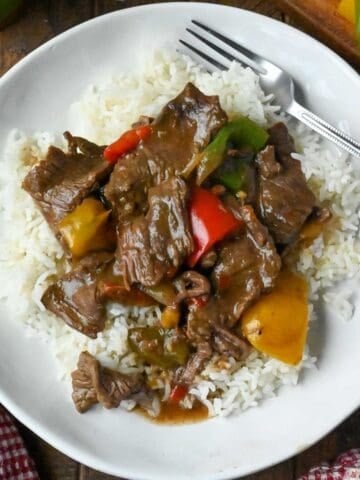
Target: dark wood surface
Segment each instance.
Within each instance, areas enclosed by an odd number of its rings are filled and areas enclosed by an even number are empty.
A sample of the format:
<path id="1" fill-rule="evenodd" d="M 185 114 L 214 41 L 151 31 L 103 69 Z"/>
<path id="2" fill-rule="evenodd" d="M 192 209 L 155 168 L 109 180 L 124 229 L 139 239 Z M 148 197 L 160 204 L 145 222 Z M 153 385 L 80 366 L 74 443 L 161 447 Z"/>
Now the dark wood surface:
<path id="1" fill-rule="evenodd" d="M 113 0 L 31 0 L 19 20 L 0 33 L 0 75 L 35 48 L 61 32 L 92 17 L 119 9 L 150 2 L 139 0 L 134 1 L 126 0 L 121 1 Z M 247 476 L 244 480 L 295 480 L 311 467 L 324 461 L 331 461 L 339 454 L 348 449 L 360 446 L 360 409 L 318 443 L 301 454 L 258 474 Z M 26 427 L 19 425 L 26 444 L 37 465 L 41 480 L 110 480 L 115 478 L 95 471 L 72 460 L 53 448 L 30 431 Z M 276 7 L 276 0 L 227 0 L 220 2 L 216 2 L 252 10 L 289 23 L 289 19 Z"/>

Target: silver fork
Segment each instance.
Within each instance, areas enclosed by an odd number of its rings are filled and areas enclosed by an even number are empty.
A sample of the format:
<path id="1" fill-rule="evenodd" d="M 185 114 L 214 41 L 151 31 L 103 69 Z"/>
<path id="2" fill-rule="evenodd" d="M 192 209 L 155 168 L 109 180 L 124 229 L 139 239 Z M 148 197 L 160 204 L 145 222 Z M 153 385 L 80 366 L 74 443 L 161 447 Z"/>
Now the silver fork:
<path id="1" fill-rule="evenodd" d="M 259 76 L 260 80 L 260 84 L 266 95 L 272 93 L 276 101 L 282 108 L 286 112 L 351 154 L 360 157 L 360 143 L 353 139 L 345 133 L 334 127 L 305 108 L 296 101 L 294 82 L 292 78 L 287 72 L 263 57 L 253 52 L 231 39 L 211 28 L 193 19 L 192 23 L 209 35 L 214 37 L 241 54 L 241 58 L 230 53 L 192 29 L 188 28 L 186 30 L 192 35 L 229 61 L 235 61 L 254 69 Z M 181 39 L 180 43 L 220 70 L 227 70 L 226 66 L 197 48 Z"/>

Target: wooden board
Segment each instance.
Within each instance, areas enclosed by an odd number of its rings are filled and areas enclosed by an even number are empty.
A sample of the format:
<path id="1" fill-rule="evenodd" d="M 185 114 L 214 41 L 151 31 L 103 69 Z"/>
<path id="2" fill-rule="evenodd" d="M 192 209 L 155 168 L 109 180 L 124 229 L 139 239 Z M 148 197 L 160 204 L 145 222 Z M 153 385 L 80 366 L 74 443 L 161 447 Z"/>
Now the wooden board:
<path id="1" fill-rule="evenodd" d="M 340 0 L 274 0 L 280 10 L 289 15 L 297 24 L 302 26 L 307 32 L 316 37 L 333 49 L 347 60 L 354 66 L 360 68 L 360 44 L 357 43 L 355 36 L 355 26 L 337 13 L 337 6 Z"/>

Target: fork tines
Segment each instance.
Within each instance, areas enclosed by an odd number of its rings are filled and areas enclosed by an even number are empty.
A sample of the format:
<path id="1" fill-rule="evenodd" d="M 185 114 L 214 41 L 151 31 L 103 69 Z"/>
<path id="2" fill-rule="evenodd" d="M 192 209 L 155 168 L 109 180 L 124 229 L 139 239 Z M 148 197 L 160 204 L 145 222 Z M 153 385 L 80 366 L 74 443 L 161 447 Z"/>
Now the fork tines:
<path id="1" fill-rule="evenodd" d="M 261 72 L 262 68 L 255 63 L 260 60 L 260 57 L 238 43 L 213 29 L 195 20 L 191 20 L 193 24 L 219 40 L 236 51 L 241 54 L 241 58 L 230 53 L 198 33 L 188 27 L 186 31 L 223 57 L 230 61 L 235 61 L 245 66 L 249 66 L 254 69 Z M 217 68 L 223 70 L 227 68 L 220 62 L 187 42 L 180 40 L 182 44 L 202 58 Z"/>

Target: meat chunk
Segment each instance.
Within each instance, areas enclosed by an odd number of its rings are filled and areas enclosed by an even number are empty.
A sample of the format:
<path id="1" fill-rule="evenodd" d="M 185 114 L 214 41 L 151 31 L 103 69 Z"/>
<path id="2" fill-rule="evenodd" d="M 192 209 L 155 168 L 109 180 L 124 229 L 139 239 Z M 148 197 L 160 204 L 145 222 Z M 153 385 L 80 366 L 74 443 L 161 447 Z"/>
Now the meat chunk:
<path id="1" fill-rule="evenodd" d="M 295 146 L 294 141 L 289 132 L 285 124 L 281 122 L 278 122 L 268 129 L 269 136 L 270 134 L 269 144 L 276 146 L 276 154 L 283 159 L 283 162 L 286 163 L 289 161 L 289 165 L 292 165 L 292 159 L 289 160 L 288 158 L 295 150 Z"/>
<path id="2" fill-rule="evenodd" d="M 81 203 L 83 199 L 96 189 L 109 175 L 112 167 L 103 159 L 103 147 L 98 146 L 80 137 L 74 137 L 67 131 L 64 135 L 68 142 L 69 148 L 67 153 L 56 147 L 50 145 L 46 158 L 37 165 L 28 173 L 23 182 L 22 187 L 33 197 L 52 229 L 57 233 L 57 224 L 64 216 L 72 211 Z"/>
<path id="3" fill-rule="evenodd" d="M 184 272 L 176 279 L 174 283 L 178 291 L 175 301 L 175 303 L 180 303 L 186 299 L 190 299 L 195 297 L 199 297 L 204 295 L 207 296 L 210 294 L 211 286 L 209 280 L 203 275 L 198 272 L 191 270 L 189 270 Z"/>
<path id="4" fill-rule="evenodd" d="M 204 96 L 193 84 L 189 83 L 177 97 L 166 105 L 152 124 L 152 134 L 139 145 L 137 149 L 123 158 L 116 165 L 104 193 L 115 210 L 120 221 L 124 221 L 146 211 L 147 207 L 147 195 L 150 188 L 163 182 L 179 174 L 188 168 L 195 155 L 209 143 L 211 137 L 227 122 L 226 113 L 222 110 L 217 96 Z"/>
<path id="5" fill-rule="evenodd" d="M 184 371 L 183 375 L 187 381 L 191 379 L 203 368 L 204 364 L 210 357 L 213 350 L 221 354 L 229 355 L 238 360 L 244 360 L 252 349 L 245 340 L 232 330 L 247 307 L 260 296 L 262 292 L 270 290 L 273 286 L 281 266 L 281 262 L 271 238 L 266 229 L 258 220 L 251 206 L 242 206 L 230 202 L 228 205 L 236 216 L 245 222 L 245 231 L 235 239 L 228 240 L 223 244 L 218 253 L 218 259 L 213 272 L 212 279 L 216 289 L 216 293 L 206 305 L 189 313 L 187 325 L 187 335 L 193 345 L 197 346 L 197 351 L 190 360 Z M 208 345 L 206 351 L 211 353 L 206 357 L 200 353 L 204 350 L 204 345 Z M 179 382 L 184 381 L 180 376 Z"/>
<path id="6" fill-rule="evenodd" d="M 201 339 L 197 345 L 196 352 L 192 354 L 187 363 L 186 366 L 178 370 L 176 377 L 176 383 L 182 385 L 191 386 L 194 382 L 196 376 L 205 368 L 206 364 L 211 358 L 213 351 L 217 352 L 222 355 L 231 356 L 239 361 L 245 359 L 251 351 L 251 347 L 244 339 L 240 338 L 238 334 L 225 327 L 213 323 L 211 326 L 211 336 L 207 339 Z"/>
<path id="7" fill-rule="evenodd" d="M 184 181 L 178 177 L 174 177 L 149 190 L 149 209 L 146 215 L 141 215 L 121 228 L 120 228 L 117 253 L 117 268 L 122 277 L 130 284 L 139 283 L 145 286 L 152 286 L 157 284 L 164 278 L 172 278 L 184 260 L 193 251 L 193 244 L 186 205 L 188 194 L 188 189 Z"/>
<path id="8" fill-rule="evenodd" d="M 256 163 L 259 175 L 258 186 L 258 212 L 261 220 L 267 226 L 277 244 L 288 244 L 293 241 L 300 231 L 302 226 L 315 205 L 315 197 L 308 187 L 299 161 L 290 156 L 294 149 L 294 144 L 284 124 L 278 123 L 269 129 L 270 143 L 256 158 Z"/>
<path id="9" fill-rule="evenodd" d="M 92 338 L 96 338 L 97 334 L 104 329 L 105 323 L 105 307 L 98 299 L 96 294 L 97 288 L 97 281 L 99 273 L 113 260 L 113 255 L 105 252 L 90 255 L 81 260 L 73 270 L 66 274 L 55 283 L 49 286 L 43 295 L 42 302 L 46 308 L 61 318 L 71 327 Z"/>
<path id="10" fill-rule="evenodd" d="M 233 240 L 230 240 L 224 244 L 219 253 L 219 259 L 213 273 L 213 281 L 217 291 L 218 301 L 221 305 L 221 311 L 227 312 L 226 324 L 232 327 L 236 324 L 247 307 L 263 292 L 271 290 L 281 268 L 281 261 L 273 242 L 267 230 L 258 220 L 252 207 L 247 205 L 239 208 L 239 213 L 246 225 L 244 234 Z"/>
<path id="11" fill-rule="evenodd" d="M 185 367 L 178 370 L 176 377 L 176 383 L 182 385 L 189 386 L 193 383 L 196 376 L 199 373 L 204 369 L 206 362 L 210 359 L 212 354 L 212 350 L 210 344 L 204 341 L 199 344 L 195 353 L 191 355 Z"/>
<path id="12" fill-rule="evenodd" d="M 79 357 L 77 368 L 72 374 L 72 385 L 73 391 L 72 396 L 76 409 L 81 413 L 86 412 L 89 408 L 97 403 L 101 403 L 104 407 L 109 409 L 118 407 L 121 401 L 127 398 L 141 389 L 142 383 L 141 377 L 134 375 L 126 375 L 108 368 L 102 367 L 98 361 L 92 355 L 87 352 L 82 352 Z"/>
<path id="13" fill-rule="evenodd" d="M 218 254 L 218 259 L 212 275 L 212 279 L 216 289 L 216 295 L 202 308 L 189 315 L 187 329 L 188 336 L 195 344 L 205 340 L 210 340 L 214 330 L 219 326 L 234 327 L 247 307 L 259 297 L 261 293 L 271 290 L 281 267 L 281 261 L 270 236 L 267 230 L 258 220 L 251 206 L 238 206 L 237 212 L 233 209 L 234 213 L 245 222 L 245 231 L 236 238 L 223 243 Z"/>
<path id="14" fill-rule="evenodd" d="M 212 344 L 215 351 L 227 357 L 231 356 L 232 357 L 239 361 L 246 359 L 251 351 L 251 346 L 242 338 L 238 334 L 233 332 L 229 329 L 213 323 L 213 330 L 214 332 L 212 340 Z"/>

